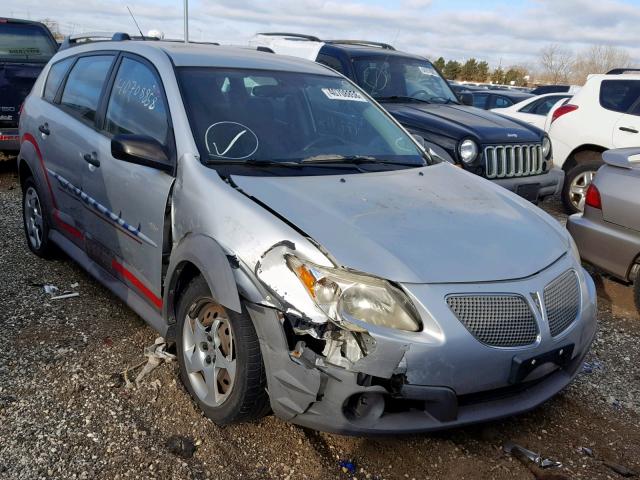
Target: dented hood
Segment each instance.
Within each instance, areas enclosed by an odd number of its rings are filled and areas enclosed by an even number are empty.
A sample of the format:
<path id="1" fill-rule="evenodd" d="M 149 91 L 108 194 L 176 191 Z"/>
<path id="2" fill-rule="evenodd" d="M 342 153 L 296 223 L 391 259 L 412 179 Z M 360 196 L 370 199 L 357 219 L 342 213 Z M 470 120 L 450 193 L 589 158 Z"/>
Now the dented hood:
<path id="1" fill-rule="evenodd" d="M 433 166 L 393 171 L 347 175 L 280 177 L 233 176 L 233 180 L 245 194 L 258 200 L 303 231 L 329 252 L 340 265 L 397 282 L 414 283 L 436 283 L 494 281 L 522 278 L 537 273 L 555 261 L 568 250 L 567 238 L 557 222 L 535 207 L 499 186 L 444 163 Z"/>

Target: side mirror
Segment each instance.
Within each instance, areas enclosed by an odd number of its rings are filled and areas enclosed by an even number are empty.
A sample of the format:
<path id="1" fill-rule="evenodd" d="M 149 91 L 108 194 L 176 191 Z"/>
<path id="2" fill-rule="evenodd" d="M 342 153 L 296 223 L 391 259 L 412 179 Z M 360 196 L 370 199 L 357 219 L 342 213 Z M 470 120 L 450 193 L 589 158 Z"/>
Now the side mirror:
<path id="1" fill-rule="evenodd" d="M 462 92 L 458 95 L 462 103 L 463 104 L 469 106 L 473 106 L 473 96 L 471 93 L 467 92 Z"/>
<path id="2" fill-rule="evenodd" d="M 163 171 L 169 173 L 173 173 L 174 168 L 163 146 L 156 140 L 148 136 L 140 135 L 120 134 L 112 138 L 111 145 L 111 153 L 114 158 L 131 163 L 145 166 Z"/>

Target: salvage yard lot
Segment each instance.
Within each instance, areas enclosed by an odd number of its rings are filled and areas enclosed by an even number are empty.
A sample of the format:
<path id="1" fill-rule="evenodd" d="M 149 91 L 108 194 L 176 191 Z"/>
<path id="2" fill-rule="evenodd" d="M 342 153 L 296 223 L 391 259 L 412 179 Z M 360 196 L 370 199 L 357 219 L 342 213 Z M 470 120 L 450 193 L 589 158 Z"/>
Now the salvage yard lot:
<path id="1" fill-rule="evenodd" d="M 151 328 L 74 263 L 61 257 L 47 263 L 28 252 L 23 236 L 19 184 L 12 163 L 0 161 L 0 299 L 3 309 L 0 326 L 0 479 L 61 478 L 184 478 L 243 479 L 284 478 L 332 479 L 336 478 L 435 479 L 493 478 L 502 479 L 560 478 L 619 479 L 624 468 L 640 472 L 640 320 L 634 311 L 612 310 L 610 296 L 630 297 L 629 289 L 598 277 L 600 329 L 585 370 L 567 390 L 533 412 L 506 420 L 434 434 L 380 438 L 352 438 L 310 431 L 269 416 L 258 423 L 220 428 L 204 417 L 179 382 L 176 363 L 162 365 L 152 372 L 139 388 L 126 388 L 120 372 L 145 360 L 142 351 L 157 338 Z M 563 468 L 539 472 L 501 452 L 505 441 L 512 441 L 563 463 Z M 79 297 L 52 301 L 39 285 L 47 283 L 66 289 L 78 282 Z M 173 446 L 176 435 L 196 444 L 195 453 L 177 451 Z M 556 199 L 542 206 L 562 221 Z M 349 460 L 355 464 L 355 473 L 343 473 L 339 462 Z M 591 457 L 581 447 L 593 450 Z"/>

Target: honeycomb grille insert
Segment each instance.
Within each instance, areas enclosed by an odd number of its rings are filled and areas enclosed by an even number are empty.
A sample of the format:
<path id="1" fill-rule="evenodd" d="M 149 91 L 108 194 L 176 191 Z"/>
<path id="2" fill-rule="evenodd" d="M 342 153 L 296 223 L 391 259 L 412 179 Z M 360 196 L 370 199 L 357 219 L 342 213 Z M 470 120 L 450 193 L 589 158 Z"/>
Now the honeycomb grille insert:
<path id="1" fill-rule="evenodd" d="M 464 326 L 476 339 L 487 345 L 498 347 L 516 347 L 529 345 L 535 342 L 539 332 L 536 320 L 526 300 L 520 295 L 450 295 L 445 299 L 449 307 Z"/>
<path id="2" fill-rule="evenodd" d="M 551 335 L 554 337 L 566 330 L 576 319 L 579 313 L 580 305 L 580 290 L 577 276 L 574 271 L 568 271 L 557 278 L 547 285 L 544 290 L 544 301 Z"/>

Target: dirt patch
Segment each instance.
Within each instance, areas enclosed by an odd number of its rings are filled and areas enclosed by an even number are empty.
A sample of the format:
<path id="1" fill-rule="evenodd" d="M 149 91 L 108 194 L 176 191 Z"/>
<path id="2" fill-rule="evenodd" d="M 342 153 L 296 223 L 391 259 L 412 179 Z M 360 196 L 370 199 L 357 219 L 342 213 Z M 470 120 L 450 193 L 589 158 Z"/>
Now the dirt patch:
<path id="1" fill-rule="evenodd" d="M 4 308 L 0 336 L 0 478 L 16 479 L 51 478 L 100 478 L 263 479 L 276 478 L 307 479 L 365 478 L 404 479 L 534 479 L 534 473 L 525 465 L 502 452 L 501 445 L 508 439 L 563 463 L 563 467 L 554 472 L 568 478 L 609 479 L 622 478 L 602 462 L 617 463 L 640 472 L 640 378 L 635 367 L 640 364 L 640 333 L 634 320 L 611 310 L 610 302 L 599 302 L 600 329 L 585 370 L 568 389 L 533 412 L 506 420 L 434 434 L 380 438 L 357 438 L 326 434 L 297 427 L 270 416 L 257 423 L 220 428 L 214 425 L 197 409 L 178 380 L 176 364 L 163 364 L 151 373 L 141 388 L 127 390 L 119 372 L 144 360 L 143 350 L 157 335 L 117 299 L 73 263 L 62 258 L 47 262 L 36 258 L 26 248 L 21 225 L 20 192 L 14 171 L 0 172 L 0 300 Z M 53 302 L 33 283 L 46 282 L 65 288 L 77 281 L 80 297 Z M 191 456 L 177 454 L 171 438 L 187 438 L 196 448 Z M 340 461 L 352 461 L 356 471 L 343 473 Z M 579 447 L 592 448 L 594 457 L 586 456 Z M 547 201 L 541 206 L 552 211 Z"/>

